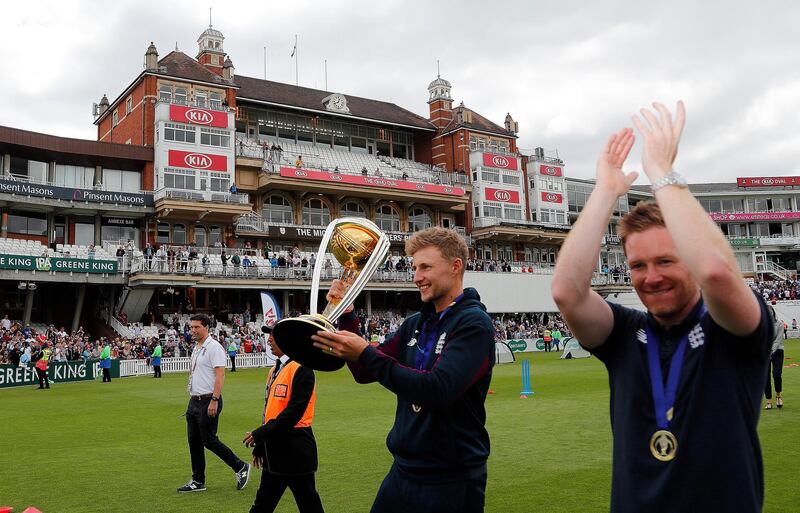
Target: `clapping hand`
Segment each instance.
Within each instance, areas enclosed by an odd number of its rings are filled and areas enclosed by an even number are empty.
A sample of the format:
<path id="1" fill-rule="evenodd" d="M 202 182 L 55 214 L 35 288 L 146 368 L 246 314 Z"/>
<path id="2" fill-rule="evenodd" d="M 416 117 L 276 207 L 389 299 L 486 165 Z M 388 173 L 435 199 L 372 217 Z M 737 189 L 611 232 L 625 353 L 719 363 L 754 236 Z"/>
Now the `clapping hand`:
<path id="1" fill-rule="evenodd" d="M 631 185 L 638 176 L 638 172 L 623 173 L 622 167 L 632 147 L 635 140 L 632 129 L 625 128 L 610 136 L 598 158 L 597 167 L 597 188 L 611 191 L 617 196 L 621 196 L 627 193 Z"/>
<path id="2" fill-rule="evenodd" d="M 643 170 L 652 183 L 672 171 L 672 165 L 676 157 L 681 136 L 685 123 L 685 106 L 680 100 L 677 104 L 675 119 L 663 104 L 654 101 L 653 106 L 658 113 L 659 117 L 649 110 L 644 108 L 640 110 L 641 116 L 634 115 L 631 119 L 644 140 L 644 148 L 642 156 Z"/>

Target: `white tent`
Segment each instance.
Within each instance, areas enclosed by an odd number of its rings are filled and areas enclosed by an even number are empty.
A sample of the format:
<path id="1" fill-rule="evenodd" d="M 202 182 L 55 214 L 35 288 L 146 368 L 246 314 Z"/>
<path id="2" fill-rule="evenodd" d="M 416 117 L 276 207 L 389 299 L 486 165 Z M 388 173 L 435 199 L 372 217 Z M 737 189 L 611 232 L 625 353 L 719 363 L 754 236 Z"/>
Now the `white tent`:
<path id="1" fill-rule="evenodd" d="M 572 337 L 566 339 L 561 357 L 561 359 L 582 358 L 587 358 L 592 355 L 582 347 L 580 345 L 577 339 Z"/>
<path id="2" fill-rule="evenodd" d="M 496 358 L 496 364 L 507 363 L 512 363 L 515 361 L 515 357 L 512 351 L 508 345 L 504 342 L 496 342 L 495 346 Z"/>

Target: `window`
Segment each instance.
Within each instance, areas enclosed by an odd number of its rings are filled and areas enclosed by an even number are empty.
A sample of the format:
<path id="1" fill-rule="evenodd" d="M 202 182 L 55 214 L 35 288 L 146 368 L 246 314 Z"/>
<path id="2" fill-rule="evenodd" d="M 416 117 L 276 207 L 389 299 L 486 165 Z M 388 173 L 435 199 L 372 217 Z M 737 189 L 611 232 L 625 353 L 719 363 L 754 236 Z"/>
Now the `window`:
<path id="1" fill-rule="evenodd" d="M 769 210 L 769 207 L 767 198 L 747 198 L 748 210 L 751 212 L 765 212 Z"/>
<path id="2" fill-rule="evenodd" d="M 195 94 L 195 102 L 197 107 L 204 108 L 206 107 L 207 97 L 207 93 L 204 91 L 196 91 Z"/>
<path id="3" fill-rule="evenodd" d="M 341 211 L 341 216 L 356 217 L 366 217 L 366 213 L 363 208 L 358 202 L 351 201 L 344 204 Z"/>
<path id="4" fill-rule="evenodd" d="M 500 173 L 495 171 L 491 171 L 483 169 L 481 173 L 483 181 L 500 182 Z"/>
<path id="5" fill-rule="evenodd" d="M 187 90 L 182 87 L 176 87 L 174 90 L 174 103 L 185 105 L 189 104 L 188 103 L 188 97 Z"/>
<path id="6" fill-rule="evenodd" d="M 17 178 L 28 179 L 26 180 L 43 183 L 47 181 L 47 175 L 48 165 L 46 162 L 42 162 L 16 157 L 12 157 L 10 160 L 10 174 Z"/>
<path id="7" fill-rule="evenodd" d="M 221 95 L 218 93 L 210 93 L 209 98 L 209 104 L 212 109 L 221 109 L 222 107 L 222 102 Z"/>
<path id="8" fill-rule="evenodd" d="M 112 114 L 112 127 L 116 127 L 117 126 L 119 122 L 119 118 L 118 111 L 119 110 L 115 109 Z"/>
<path id="9" fill-rule="evenodd" d="M 507 184 L 515 185 L 519 185 L 520 183 L 520 178 L 518 174 L 515 174 L 503 173 L 502 178 L 502 183 Z"/>
<path id="10" fill-rule="evenodd" d="M 159 89 L 159 101 L 168 103 L 171 102 L 172 96 L 172 88 L 167 85 L 162 85 Z"/>
<path id="11" fill-rule="evenodd" d="M 186 229 L 185 225 L 181 224 L 175 224 L 173 227 L 172 242 L 175 244 L 186 244 Z"/>
<path id="12" fill-rule="evenodd" d="M 226 148 L 230 147 L 230 131 L 211 128 L 201 127 L 200 130 L 201 134 L 201 138 L 200 142 L 202 145 L 206 145 Z"/>
<path id="13" fill-rule="evenodd" d="M 221 230 L 219 226 L 211 226 L 209 232 L 209 245 L 213 245 L 218 242 L 222 243 L 222 234 Z"/>
<path id="14" fill-rule="evenodd" d="M 382 230 L 391 231 L 400 231 L 400 220 L 399 215 L 395 209 L 391 206 L 386 204 L 378 208 L 377 207 L 375 219 L 376 223 Z"/>
<path id="15" fill-rule="evenodd" d="M 483 215 L 486 217 L 502 218 L 502 204 L 493 202 L 483 202 Z"/>
<path id="16" fill-rule="evenodd" d="M 558 224 L 566 224 L 566 213 L 562 211 L 555 210 L 549 209 L 543 209 L 540 211 L 539 222 Z"/>
<path id="17" fill-rule="evenodd" d="M 165 243 L 169 243 L 170 228 L 168 223 L 158 223 L 157 227 L 156 242 L 161 244 Z"/>
<path id="18" fill-rule="evenodd" d="M 133 108 L 133 101 L 132 97 L 128 97 L 126 101 L 126 116 L 132 112 Z"/>
<path id="19" fill-rule="evenodd" d="M 314 225 L 327 225 L 330 221 L 330 213 L 326 204 L 321 199 L 311 199 L 304 204 L 302 212 L 302 220 L 303 224 Z"/>
<path id="20" fill-rule="evenodd" d="M 504 205 L 504 218 L 511 220 L 522 220 L 522 207 L 513 205 Z"/>
<path id="21" fill-rule="evenodd" d="M 418 207 L 409 210 L 409 229 L 413 232 L 424 230 L 432 226 L 432 221 L 431 217 L 425 209 Z"/>
<path id="22" fill-rule="evenodd" d="M 269 222 L 293 223 L 293 211 L 290 203 L 282 196 L 277 194 L 273 194 L 266 199 L 262 208 L 262 217 L 264 218 Z"/>
<path id="23" fill-rule="evenodd" d="M 47 219 L 46 214 L 28 213 L 23 213 L 13 214 L 9 213 L 8 218 L 8 231 L 13 233 L 40 236 L 47 236 Z"/>
<path id="24" fill-rule="evenodd" d="M 206 246 L 208 241 L 206 228 L 201 225 L 195 225 L 194 230 L 194 241 L 196 245 L 201 247 Z"/>
<path id="25" fill-rule="evenodd" d="M 195 171 L 172 168 L 164 168 L 164 187 L 169 188 L 192 190 L 196 190 L 195 181 Z"/>
<path id="26" fill-rule="evenodd" d="M 76 166 L 68 165 L 56 164 L 55 175 L 55 184 L 60 186 L 80 188 L 89 188 L 93 186 L 94 175 L 95 169 L 91 167 Z"/>
<path id="27" fill-rule="evenodd" d="M 216 192 L 225 192 L 229 191 L 231 182 L 229 177 L 228 177 L 227 173 L 222 174 L 220 173 L 212 173 L 210 177 L 210 187 L 211 191 Z"/>
<path id="28" fill-rule="evenodd" d="M 194 128 L 188 125 L 173 123 L 165 123 L 164 134 L 164 139 L 170 141 L 176 141 L 181 142 L 194 143 L 196 139 L 196 132 Z"/>
<path id="29" fill-rule="evenodd" d="M 139 172 L 135 171 L 129 171 L 104 168 L 102 172 L 102 184 L 106 190 L 117 191 L 125 191 L 129 192 L 141 190 L 141 176 Z"/>

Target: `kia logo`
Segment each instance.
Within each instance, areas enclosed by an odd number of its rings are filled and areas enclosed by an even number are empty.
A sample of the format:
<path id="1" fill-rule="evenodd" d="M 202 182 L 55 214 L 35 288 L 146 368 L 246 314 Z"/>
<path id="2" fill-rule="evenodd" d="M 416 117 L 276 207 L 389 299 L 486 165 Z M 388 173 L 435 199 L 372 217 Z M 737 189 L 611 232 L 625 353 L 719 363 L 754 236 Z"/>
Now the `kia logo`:
<path id="1" fill-rule="evenodd" d="M 340 181 L 342 180 L 342 176 L 340 175 L 336 175 L 336 174 L 331 176 L 331 179 L 335 181 Z"/>
<path id="2" fill-rule="evenodd" d="M 210 157 L 206 155 L 202 154 L 193 153 L 185 156 L 184 161 L 188 167 L 202 169 L 207 169 L 211 167 L 212 161 Z"/>
<path id="3" fill-rule="evenodd" d="M 557 194 L 549 193 L 547 193 L 546 197 L 547 201 L 552 202 L 558 202 L 560 198 L 559 197 Z"/>
<path id="4" fill-rule="evenodd" d="M 507 158 L 500 156 L 495 156 L 492 158 L 492 162 L 494 166 L 504 168 L 509 167 L 509 161 Z"/>
<path id="5" fill-rule="evenodd" d="M 764 178 L 766 179 L 762 179 L 762 184 L 765 185 L 772 185 L 774 181 L 770 178 Z"/>
<path id="6" fill-rule="evenodd" d="M 199 124 L 207 125 L 213 123 L 213 117 L 208 111 L 196 109 L 189 109 L 185 115 L 187 119 L 191 122 Z"/>
<path id="7" fill-rule="evenodd" d="M 309 175 L 304 171 L 297 170 L 296 172 L 295 170 L 295 175 L 299 177 L 304 177 Z"/>
<path id="8" fill-rule="evenodd" d="M 454 191 L 452 187 L 445 187 L 444 190 L 445 193 L 452 193 Z"/>
<path id="9" fill-rule="evenodd" d="M 494 191 L 494 196 L 497 201 L 506 202 L 507 202 L 511 199 L 511 195 L 509 191 L 501 190 L 498 190 Z"/>
<path id="10" fill-rule="evenodd" d="M 416 184 L 416 188 L 419 190 L 425 190 L 425 185 L 423 184 Z"/>
<path id="11" fill-rule="evenodd" d="M 559 168 L 549 167 L 545 167 L 544 170 L 544 174 L 552 176 L 557 176 L 559 171 Z"/>

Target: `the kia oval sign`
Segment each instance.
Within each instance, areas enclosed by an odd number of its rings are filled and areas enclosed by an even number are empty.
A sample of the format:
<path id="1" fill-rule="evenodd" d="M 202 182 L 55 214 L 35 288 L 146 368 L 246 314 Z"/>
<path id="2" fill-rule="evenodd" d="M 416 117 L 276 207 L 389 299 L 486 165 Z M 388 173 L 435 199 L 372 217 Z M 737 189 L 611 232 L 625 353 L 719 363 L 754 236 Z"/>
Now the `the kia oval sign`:
<path id="1" fill-rule="evenodd" d="M 742 187 L 758 187 L 781 186 L 800 186 L 800 176 L 785 176 L 783 177 L 743 177 L 737 178 L 737 186 Z"/>
<path id="2" fill-rule="evenodd" d="M 541 165 L 540 168 L 540 175 L 559 177 L 563 176 L 563 172 L 561 167 L 553 166 Z"/>
<path id="3" fill-rule="evenodd" d="M 559 204 L 563 202 L 563 197 L 561 194 L 549 192 L 541 191 L 541 197 L 542 201 L 552 203 L 559 203 Z"/>
<path id="4" fill-rule="evenodd" d="M 208 154 L 193 152 L 188 152 L 176 150 L 169 150 L 168 155 L 168 165 L 172 167 L 218 171 L 227 171 L 227 157 L 222 155 Z"/>
<path id="5" fill-rule="evenodd" d="M 170 105 L 169 114 L 169 119 L 172 121 L 222 128 L 228 128 L 228 113 L 223 111 L 219 111 L 207 109 L 194 108 L 178 105 Z"/>
<path id="6" fill-rule="evenodd" d="M 519 191 L 511 191 L 502 189 L 486 188 L 485 191 L 485 199 L 488 201 L 494 201 L 506 203 L 513 203 L 518 204 L 520 200 L 519 199 Z"/>
<path id="7" fill-rule="evenodd" d="M 483 153 L 483 166 L 511 170 L 518 170 L 517 157 L 510 155 L 502 155 L 490 153 Z"/>

